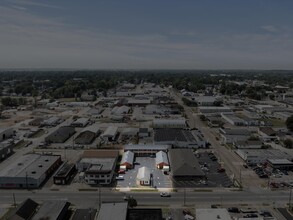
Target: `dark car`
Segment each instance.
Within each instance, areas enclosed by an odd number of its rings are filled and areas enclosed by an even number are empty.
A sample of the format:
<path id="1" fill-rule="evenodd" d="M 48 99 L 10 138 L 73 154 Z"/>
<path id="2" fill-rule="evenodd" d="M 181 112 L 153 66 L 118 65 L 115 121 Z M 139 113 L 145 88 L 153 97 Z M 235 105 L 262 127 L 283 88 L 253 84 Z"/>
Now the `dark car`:
<path id="1" fill-rule="evenodd" d="M 245 215 L 244 214 L 243 218 L 257 218 L 258 216 L 259 215 L 252 213 L 250 213 Z"/>
<path id="2" fill-rule="evenodd" d="M 236 207 L 231 207 L 226 209 L 228 210 L 226 211 L 233 213 L 240 213 L 240 210 Z"/>

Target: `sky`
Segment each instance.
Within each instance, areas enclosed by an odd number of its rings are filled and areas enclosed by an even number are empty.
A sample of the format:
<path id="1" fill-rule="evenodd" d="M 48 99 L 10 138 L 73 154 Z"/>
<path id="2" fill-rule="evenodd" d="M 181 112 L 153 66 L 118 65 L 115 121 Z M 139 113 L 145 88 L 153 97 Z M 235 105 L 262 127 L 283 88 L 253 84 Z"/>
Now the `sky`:
<path id="1" fill-rule="evenodd" d="M 86 1 L 76 0 L 0 0 L 0 68 L 52 68 L 89 69 L 293 69 L 293 0 L 154 0 L 90 0 Z"/>

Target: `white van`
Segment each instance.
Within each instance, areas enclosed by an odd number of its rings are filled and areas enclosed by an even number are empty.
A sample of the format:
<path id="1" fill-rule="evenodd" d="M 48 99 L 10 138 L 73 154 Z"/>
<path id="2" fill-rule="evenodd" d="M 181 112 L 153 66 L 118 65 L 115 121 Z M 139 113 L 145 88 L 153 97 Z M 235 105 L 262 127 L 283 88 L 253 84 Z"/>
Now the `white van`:
<path id="1" fill-rule="evenodd" d="M 120 175 L 116 177 L 116 180 L 124 180 L 124 176 Z"/>

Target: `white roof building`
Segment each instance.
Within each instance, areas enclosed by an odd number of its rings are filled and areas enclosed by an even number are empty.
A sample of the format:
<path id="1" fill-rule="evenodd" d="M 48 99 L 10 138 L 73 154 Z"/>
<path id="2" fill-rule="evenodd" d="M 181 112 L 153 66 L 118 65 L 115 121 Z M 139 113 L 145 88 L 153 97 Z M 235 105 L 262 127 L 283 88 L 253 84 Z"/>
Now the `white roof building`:
<path id="1" fill-rule="evenodd" d="M 139 168 L 138 171 L 136 179 L 138 184 L 143 185 L 149 185 L 150 183 L 150 176 L 151 172 L 150 169 L 144 166 L 144 167 Z"/>
<path id="2" fill-rule="evenodd" d="M 170 165 L 169 164 L 168 158 L 166 152 L 160 151 L 156 153 L 156 165 L 162 164 L 162 163 L 166 165 Z"/>
<path id="3" fill-rule="evenodd" d="M 134 153 L 130 151 L 126 151 L 126 153 L 125 151 L 122 157 L 121 162 L 120 164 L 123 165 L 128 164 L 132 166 L 133 165 L 134 157 Z"/>
<path id="4" fill-rule="evenodd" d="M 115 137 L 117 133 L 118 129 L 118 127 L 116 126 L 109 126 L 104 132 L 101 136 L 104 137 Z"/>

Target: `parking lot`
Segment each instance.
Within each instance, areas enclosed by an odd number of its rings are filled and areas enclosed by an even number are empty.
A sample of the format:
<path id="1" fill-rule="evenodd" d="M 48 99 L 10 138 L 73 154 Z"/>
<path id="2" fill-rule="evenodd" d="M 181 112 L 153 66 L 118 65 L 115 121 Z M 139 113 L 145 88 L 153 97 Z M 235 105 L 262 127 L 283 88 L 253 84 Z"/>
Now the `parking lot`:
<path id="1" fill-rule="evenodd" d="M 179 181 L 173 180 L 174 187 L 229 187 L 234 186 L 232 182 L 225 172 L 221 171 L 219 172 L 220 165 L 217 160 L 213 156 L 209 156 L 207 152 L 202 152 L 204 153 L 199 153 L 197 154 L 198 162 L 200 163 L 202 170 L 206 175 L 206 180 L 197 180 Z"/>
<path id="2" fill-rule="evenodd" d="M 133 169 L 131 170 L 126 171 L 126 172 L 127 173 L 119 175 L 124 177 L 124 180 L 121 180 L 117 181 L 117 187 L 139 187 L 136 183 L 136 179 L 137 173 L 139 168 L 145 166 L 149 168 L 153 176 L 151 183 L 151 187 L 164 188 L 171 188 L 172 186 L 171 179 L 170 181 L 169 175 L 164 175 L 162 170 L 157 169 L 156 166 L 155 162 L 155 158 L 147 157 L 136 157 L 135 160 L 135 164 Z"/>

